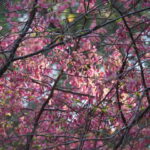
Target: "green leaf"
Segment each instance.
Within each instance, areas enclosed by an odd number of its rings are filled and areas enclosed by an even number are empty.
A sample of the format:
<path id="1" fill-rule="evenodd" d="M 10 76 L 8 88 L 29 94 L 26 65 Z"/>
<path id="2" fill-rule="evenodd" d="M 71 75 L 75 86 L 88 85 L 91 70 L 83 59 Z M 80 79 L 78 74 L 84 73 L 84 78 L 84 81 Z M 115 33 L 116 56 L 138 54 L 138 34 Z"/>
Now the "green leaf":
<path id="1" fill-rule="evenodd" d="M 105 108 L 104 106 L 101 110 L 103 113 L 107 113 L 107 109 L 108 111 L 107 105 Z"/>

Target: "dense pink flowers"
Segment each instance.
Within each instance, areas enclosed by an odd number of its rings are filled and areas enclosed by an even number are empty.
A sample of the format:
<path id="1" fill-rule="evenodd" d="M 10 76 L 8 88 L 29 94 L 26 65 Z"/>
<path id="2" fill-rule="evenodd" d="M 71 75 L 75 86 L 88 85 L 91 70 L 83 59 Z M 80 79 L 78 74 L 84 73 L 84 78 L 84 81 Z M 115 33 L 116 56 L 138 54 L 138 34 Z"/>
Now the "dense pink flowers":
<path id="1" fill-rule="evenodd" d="M 121 148 L 126 150 L 133 149 L 141 149 L 146 150 L 149 146 L 149 137 L 150 133 L 149 124 L 149 111 L 150 107 L 149 92 L 150 83 L 149 72 L 150 61 L 149 40 L 149 23 L 147 9 L 149 5 L 148 1 L 138 1 L 118 0 L 114 2 L 106 0 L 101 1 L 91 0 L 37 0 L 22 0 L 11 2 L 7 1 L 4 11 L 6 13 L 2 18 L 4 23 L 0 25 L 0 30 L 2 33 L 0 36 L 0 72 L 7 68 L 1 75 L 0 80 L 0 148 L 11 150 L 13 149 L 40 150 L 48 149 L 65 150 L 77 149 L 82 150 L 104 150 Z M 27 27 L 29 29 L 23 34 Z"/>

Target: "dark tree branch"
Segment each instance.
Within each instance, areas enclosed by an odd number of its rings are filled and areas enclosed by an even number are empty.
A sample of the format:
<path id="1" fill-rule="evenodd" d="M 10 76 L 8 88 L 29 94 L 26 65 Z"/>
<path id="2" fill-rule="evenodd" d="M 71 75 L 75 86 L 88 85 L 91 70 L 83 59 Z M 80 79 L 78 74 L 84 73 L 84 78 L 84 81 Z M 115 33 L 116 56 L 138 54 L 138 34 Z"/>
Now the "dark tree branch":
<path id="1" fill-rule="evenodd" d="M 144 116 L 145 115 L 149 112 L 150 112 L 150 104 L 144 111 L 135 116 L 135 118 L 133 120 L 127 127 L 124 134 L 121 136 L 121 138 L 117 144 L 115 145 L 114 150 L 117 150 L 122 144 L 124 140 L 128 134 L 131 128 L 141 120 Z"/>
<path id="2" fill-rule="evenodd" d="M 65 93 L 69 93 L 75 95 L 81 96 L 85 96 L 91 98 L 95 98 L 95 96 L 87 94 L 76 92 L 69 90 L 64 89 L 57 87 L 56 86 L 55 90 L 60 91 Z M 40 85 L 47 87 L 48 87 L 50 86 L 45 83 L 41 81 L 30 78 L 32 82 L 33 82 Z"/>
<path id="3" fill-rule="evenodd" d="M 137 13 L 139 13 L 145 11 L 150 10 L 150 8 L 146 8 L 144 9 L 143 9 L 129 13 L 124 15 L 120 17 L 116 17 L 118 18 L 112 20 L 100 25 L 95 26 L 94 28 L 82 34 L 77 35 L 74 37 L 72 38 L 77 39 L 79 39 L 77 38 L 83 37 L 101 28 L 114 22 L 120 19 L 121 18 L 133 15 Z M 65 42 L 69 42 L 71 39 L 67 41 L 64 41 L 57 43 L 48 44 L 47 46 L 40 50 L 36 52 L 26 55 L 14 58 L 12 61 L 22 60 L 23 59 L 35 56 L 36 55 L 41 54 L 45 52 L 47 52 L 51 50 L 57 46 L 63 45 L 67 43 Z"/>
<path id="4" fill-rule="evenodd" d="M 53 96 L 55 88 L 56 88 L 57 84 L 59 81 L 63 73 L 62 70 L 59 75 L 55 81 L 54 85 L 53 86 L 47 99 L 43 104 L 35 120 L 31 134 L 31 136 L 30 134 L 27 138 L 27 142 L 25 150 L 30 150 L 32 143 L 33 137 L 35 133 L 38 126 L 38 122 L 39 122 L 41 116 L 45 110 L 46 105 L 48 104 L 50 100 Z"/>
<path id="5" fill-rule="evenodd" d="M 113 5 L 114 8 L 118 11 L 122 18 L 125 26 L 126 26 L 127 29 L 131 40 L 133 44 L 134 49 L 138 60 L 139 68 L 140 66 L 141 78 L 144 89 L 148 89 L 147 88 L 146 82 L 144 74 L 144 70 L 140 57 L 139 51 L 134 38 L 133 35 L 133 34 L 123 14 L 117 7 Z M 131 123 L 130 123 L 125 132 L 122 136 L 118 143 L 115 145 L 114 150 L 117 150 L 123 143 L 126 137 L 127 137 L 130 130 L 138 121 L 142 119 L 142 118 L 150 109 L 150 99 L 148 90 L 144 91 L 146 94 L 147 100 L 149 104 L 149 106 L 141 113 L 139 114 L 141 115 L 137 114 L 136 113 L 135 117 Z"/>
<path id="6" fill-rule="evenodd" d="M 122 107 L 119 96 L 119 81 L 116 86 L 116 91 L 117 103 L 119 111 L 120 114 L 123 122 L 125 126 L 127 126 L 127 122 L 122 110 Z"/>
<path id="7" fill-rule="evenodd" d="M 18 47 L 19 47 L 19 45 L 22 41 L 30 27 L 32 23 L 36 13 L 37 9 L 36 7 L 38 0 L 35 0 L 33 5 L 33 9 L 32 9 L 30 14 L 29 17 L 29 18 L 24 27 L 19 35 L 19 36 L 15 41 L 13 45 L 11 51 L 10 49 L 11 53 L 6 63 L 0 70 L 0 76 L 1 78 L 4 73 L 5 73 L 12 62 L 13 60 Z"/>
<path id="8" fill-rule="evenodd" d="M 144 74 L 144 70 L 140 57 L 139 50 L 136 43 L 134 38 L 133 35 L 133 34 L 128 24 L 127 23 L 127 22 L 121 11 L 119 10 L 114 6 L 115 9 L 119 12 L 122 17 L 124 23 L 127 29 L 131 40 L 133 44 L 134 49 L 137 57 L 138 63 L 140 68 L 141 76 L 142 81 L 141 81 L 143 85 L 144 89 L 148 89 L 147 88 L 146 82 Z M 146 93 L 147 100 L 150 106 L 150 98 L 148 90 Z"/>

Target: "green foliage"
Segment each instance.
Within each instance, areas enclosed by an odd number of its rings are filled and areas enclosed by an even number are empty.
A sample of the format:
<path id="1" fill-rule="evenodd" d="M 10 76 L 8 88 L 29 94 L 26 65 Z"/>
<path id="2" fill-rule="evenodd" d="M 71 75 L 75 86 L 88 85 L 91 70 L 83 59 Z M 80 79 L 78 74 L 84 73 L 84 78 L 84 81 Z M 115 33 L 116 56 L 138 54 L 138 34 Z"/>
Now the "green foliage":
<path id="1" fill-rule="evenodd" d="M 8 12 L 8 10 L 7 10 L 5 5 L 7 4 L 5 2 L 1 2 L 0 5 L 1 3 L 0 10 L 0 25 L 2 28 L 2 30 L 0 32 L 0 37 L 4 36 L 5 34 L 9 32 L 9 28 L 10 28 L 8 21 L 5 19 L 7 19 L 6 15 Z"/>

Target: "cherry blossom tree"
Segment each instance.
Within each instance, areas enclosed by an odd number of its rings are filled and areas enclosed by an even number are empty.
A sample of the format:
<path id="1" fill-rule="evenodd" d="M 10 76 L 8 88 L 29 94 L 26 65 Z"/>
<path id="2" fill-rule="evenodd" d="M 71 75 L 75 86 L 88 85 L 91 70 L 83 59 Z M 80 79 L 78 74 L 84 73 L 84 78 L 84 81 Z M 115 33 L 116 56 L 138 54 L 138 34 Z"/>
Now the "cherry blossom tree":
<path id="1" fill-rule="evenodd" d="M 129 150 L 133 149 L 142 150 L 148 150 L 150 147 L 150 59 L 150 22 L 149 18 L 150 2 L 147 0 L 0 0 L 0 150 L 58 150 L 115 150 L 122 149 Z"/>

